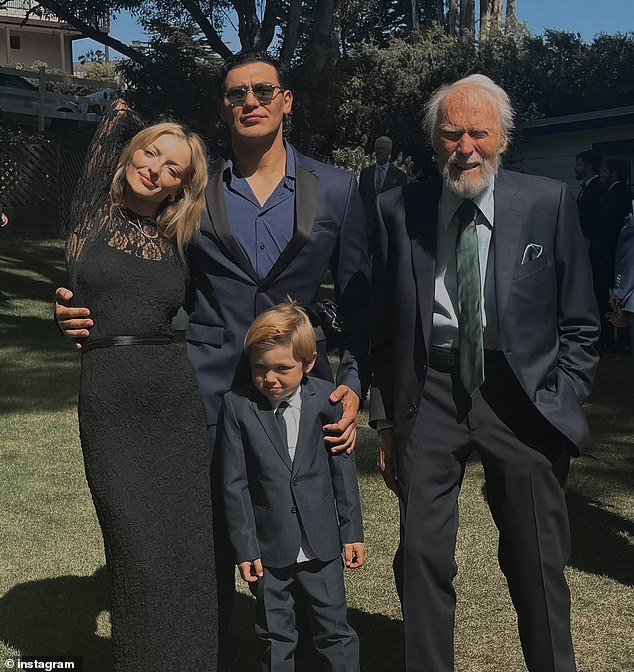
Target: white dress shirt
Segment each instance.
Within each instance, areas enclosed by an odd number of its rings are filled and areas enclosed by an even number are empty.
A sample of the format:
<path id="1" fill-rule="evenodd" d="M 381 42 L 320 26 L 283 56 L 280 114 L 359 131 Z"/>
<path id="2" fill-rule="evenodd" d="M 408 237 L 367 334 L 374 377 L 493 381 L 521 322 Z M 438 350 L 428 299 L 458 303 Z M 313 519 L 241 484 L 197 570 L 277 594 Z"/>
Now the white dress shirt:
<path id="1" fill-rule="evenodd" d="M 287 408 L 283 411 L 283 416 L 286 427 L 286 440 L 291 461 L 293 463 L 298 441 L 301 412 L 301 385 L 288 397 L 282 400 L 276 401 L 271 400 L 271 404 L 275 413 L 283 401 L 288 404 Z M 316 557 L 307 539 L 300 519 L 301 536 L 300 545 L 297 558 L 298 563 L 309 561 Z"/>
<path id="2" fill-rule="evenodd" d="M 436 255 L 435 290 L 432 336 L 432 346 L 458 349 L 457 287 L 456 264 L 456 255 L 455 251 L 458 222 L 454 216 L 463 200 L 443 185 L 438 209 Z M 480 271 L 482 322 L 484 329 L 484 347 L 488 350 L 499 349 L 498 327 L 494 273 L 493 227 L 494 223 L 494 184 L 492 180 L 487 187 L 474 201 L 479 210 L 476 221 Z"/>

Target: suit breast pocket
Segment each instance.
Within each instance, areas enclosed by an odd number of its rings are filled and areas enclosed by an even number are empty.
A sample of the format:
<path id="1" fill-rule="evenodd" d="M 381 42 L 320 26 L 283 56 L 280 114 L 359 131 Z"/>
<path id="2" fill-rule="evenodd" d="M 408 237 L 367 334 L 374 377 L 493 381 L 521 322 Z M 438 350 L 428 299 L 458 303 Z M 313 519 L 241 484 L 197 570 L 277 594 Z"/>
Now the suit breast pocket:
<path id="1" fill-rule="evenodd" d="M 531 261 L 521 265 L 514 270 L 513 280 L 520 280 L 533 274 L 548 266 L 550 261 L 549 257 L 545 252 L 537 258 Z"/>

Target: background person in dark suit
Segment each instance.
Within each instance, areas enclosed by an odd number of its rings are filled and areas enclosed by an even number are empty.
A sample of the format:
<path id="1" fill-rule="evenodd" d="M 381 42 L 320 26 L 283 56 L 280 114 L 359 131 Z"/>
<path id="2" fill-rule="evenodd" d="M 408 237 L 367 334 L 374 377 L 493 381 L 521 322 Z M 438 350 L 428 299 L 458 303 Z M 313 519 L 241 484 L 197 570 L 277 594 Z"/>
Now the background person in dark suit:
<path id="1" fill-rule="evenodd" d="M 625 219 L 630 211 L 633 195 L 627 184 L 628 174 L 628 164 L 623 158 L 609 158 L 604 163 L 600 177 L 604 191 L 599 210 L 599 226 L 590 243 L 590 257 L 593 269 L 595 292 L 601 318 L 602 331 L 598 346 L 601 351 L 612 348 L 614 344 L 614 328 L 605 315 L 610 310 L 609 297 L 614 277 L 616 244 Z M 624 342 L 628 340 L 624 331 Z"/>
<path id="2" fill-rule="evenodd" d="M 376 163 L 362 169 L 359 182 L 359 192 L 365 208 L 368 243 L 368 249 L 372 252 L 376 243 L 376 228 L 377 224 L 376 205 L 376 195 L 407 183 L 407 177 L 405 173 L 393 165 L 390 161 L 392 149 L 392 140 L 387 136 L 381 136 L 375 140 L 375 153 Z"/>
<path id="3" fill-rule="evenodd" d="M 631 345 L 630 351 L 634 356 L 634 216 L 631 212 L 626 219 L 618 239 L 616 247 L 614 284 L 611 290 L 610 303 L 612 310 L 608 315 L 608 319 L 616 328 L 629 328 L 629 334 Z"/>
<path id="4" fill-rule="evenodd" d="M 336 421 L 341 409 L 328 403 L 333 383 L 305 377 L 314 364 L 316 355 L 314 331 L 305 313 L 293 303 L 282 303 L 260 314 L 247 333 L 244 346 L 250 360 L 252 381 L 225 395 L 219 430 L 218 449 L 221 455 L 228 527 L 242 578 L 251 584 L 257 599 L 255 624 L 260 646 L 261 670 L 294 671 L 298 635 L 293 612 L 294 599 L 300 594 L 310 618 L 310 634 L 314 648 L 331 672 L 354 672 L 359 670 L 359 645 L 357 635 L 348 623 L 343 572 L 342 547 L 347 568 L 362 567 L 365 555 L 360 502 L 353 454 L 333 455 L 325 450 L 322 426 Z"/>
<path id="5" fill-rule="evenodd" d="M 599 206 L 603 192 L 599 176 L 602 159 L 600 154 L 592 150 L 586 150 L 576 155 L 575 174 L 576 180 L 582 180 L 577 198 L 577 203 L 582 230 L 585 237 L 589 242 L 599 227 Z"/>
<path id="6" fill-rule="evenodd" d="M 577 455 L 588 439 L 588 427 L 580 408 L 589 393 L 598 357 L 594 346 L 599 330 L 591 283 L 591 273 L 574 198 L 566 186 L 553 180 L 499 170 L 500 157 L 507 147 L 513 124 L 513 112 L 507 94 L 484 75 L 473 75 L 436 91 L 428 103 L 425 122 L 443 180 L 409 185 L 379 196 L 379 246 L 375 255 L 376 333 L 372 349 L 374 373 L 371 391 L 371 423 L 381 431 L 378 464 L 389 487 L 399 494 L 401 513 L 401 541 L 395 562 L 395 574 L 403 611 L 407 671 L 452 672 L 455 595 L 452 582 L 457 570 L 454 557 L 458 520 L 457 499 L 468 456 L 477 449 L 484 466 L 488 504 L 500 533 L 499 560 L 515 607 L 525 660 L 530 672 L 574 672 L 575 666 L 569 619 L 569 593 L 563 572 L 569 553 L 569 530 L 564 494 L 570 455 Z"/>
<path id="7" fill-rule="evenodd" d="M 357 410 L 367 375 L 368 329 L 370 294 L 364 211 L 354 175 L 308 158 L 283 139 L 283 118 L 291 111 L 293 99 L 278 61 L 265 53 L 240 53 L 225 62 L 220 79 L 220 115 L 229 128 L 232 143 L 227 157 L 211 161 L 200 234 L 187 251 L 193 287 L 187 332 L 188 354 L 195 368 L 206 412 L 212 457 L 212 497 L 214 501 L 214 528 L 219 610 L 219 670 L 228 668 L 233 652 L 228 630 L 234 591 L 234 557 L 224 521 L 219 470 L 213 459 L 217 419 L 224 393 L 248 377 L 248 366 L 242 352 L 243 337 L 252 321 L 261 311 L 290 297 L 306 309 L 314 324 L 317 338 L 317 359 L 311 375 L 332 381 L 332 372 L 326 355 L 325 338 L 316 316 L 320 284 L 329 268 L 334 279 L 335 296 L 349 324 L 341 346 L 336 388 L 331 397 L 332 403 L 342 402 L 343 414 L 339 422 L 328 425 L 326 442 L 344 450 L 354 444 Z M 84 338 L 93 324 L 87 308 L 69 307 L 73 295 L 62 287 L 57 293 L 56 318 L 69 337 Z"/>

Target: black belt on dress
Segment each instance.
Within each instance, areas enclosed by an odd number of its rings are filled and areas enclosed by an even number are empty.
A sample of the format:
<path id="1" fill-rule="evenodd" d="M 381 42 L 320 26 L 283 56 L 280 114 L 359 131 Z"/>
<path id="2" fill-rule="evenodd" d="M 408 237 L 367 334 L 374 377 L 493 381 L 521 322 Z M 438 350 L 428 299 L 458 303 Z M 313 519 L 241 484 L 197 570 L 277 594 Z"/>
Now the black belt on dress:
<path id="1" fill-rule="evenodd" d="M 82 352 L 94 349 L 119 346 L 142 345 L 162 345 L 171 344 L 173 337 L 167 335 L 165 336 L 116 336 L 90 340 L 82 344 Z"/>
<path id="2" fill-rule="evenodd" d="M 459 367 L 459 350 L 432 346 L 430 354 L 429 364 L 433 369 L 442 371 L 452 369 Z M 485 350 L 484 355 L 484 362 L 485 368 L 490 367 L 499 367 L 507 365 L 507 361 L 502 351 L 498 350 Z"/>

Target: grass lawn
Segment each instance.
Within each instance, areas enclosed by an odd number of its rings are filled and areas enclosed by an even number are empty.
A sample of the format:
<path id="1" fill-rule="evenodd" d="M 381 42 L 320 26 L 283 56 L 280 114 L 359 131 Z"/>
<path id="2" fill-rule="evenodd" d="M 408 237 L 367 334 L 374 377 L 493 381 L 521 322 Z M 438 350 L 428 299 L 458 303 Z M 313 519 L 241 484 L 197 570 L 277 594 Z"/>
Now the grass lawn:
<path id="1" fill-rule="evenodd" d="M 84 476 L 76 420 L 79 356 L 58 333 L 51 318 L 53 290 L 65 279 L 62 241 L 17 237 L 15 232 L 0 231 L 0 610 L 0 662 L 14 655 L 82 655 L 86 672 L 111 671 L 107 582 L 100 535 Z M 610 354 L 602 360 L 594 393 L 586 408 L 595 441 L 585 457 L 573 463 L 568 498 L 574 548 L 567 572 L 573 600 L 573 629 L 579 672 L 634 672 L 634 498 L 632 490 L 634 466 L 633 358 Z M 460 569 L 456 582 L 459 602 L 456 631 L 456 668 L 461 672 L 519 672 L 525 670 L 516 631 L 516 620 L 496 558 L 496 533 L 483 494 L 483 472 L 477 460 L 469 464 L 461 496 L 461 521 L 457 553 Z M 350 617 L 361 638 L 363 672 L 398 671 L 402 666 L 400 613 L 390 565 L 397 542 L 398 514 L 395 498 L 384 487 L 374 467 L 375 440 L 373 431 L 361 426 L 357 458 L 366 529 L 368 560 L 364 569 L 347 572 Z M 235 670 L 253 670 L 252 598 L 242 589 L 234 622 L 242 642 Z"/>

